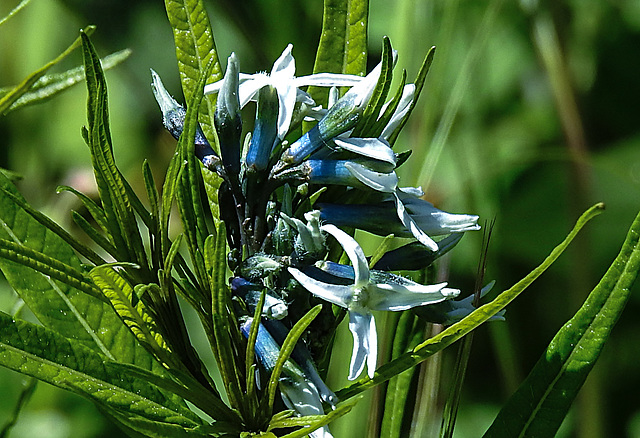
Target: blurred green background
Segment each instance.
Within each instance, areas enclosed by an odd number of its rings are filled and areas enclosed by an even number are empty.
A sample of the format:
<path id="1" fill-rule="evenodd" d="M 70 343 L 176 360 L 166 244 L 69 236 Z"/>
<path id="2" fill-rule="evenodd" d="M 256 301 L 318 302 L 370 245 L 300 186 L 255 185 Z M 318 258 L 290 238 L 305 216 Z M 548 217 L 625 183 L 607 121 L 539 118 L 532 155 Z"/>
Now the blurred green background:
<path id="1" fill-rule="evenodd" d="M 487 1 L 453 0 L 371 0 L 369 45 L 371 67 L 378 61 L 382 36 L 387 34 L 400 54 L 396 71 L 405 68 L 413 79 L 430 45 L 437 45 L 436 56 L 419 104 L 395 148 L 414 151 L 411 160 L 401 168 L 402 185 L 422 185 L 431 201 L 445 210 L 480 214 L 482 221 L 496 219 L 488 256 L 487 279 L 496 279 L 496 293 L 509 287 L 536 266 L 566 234 L 581 212 L 597 201 L 605 202 L 608 210 L 591 223 L 562 258 L 507 309 L 507 321 L 482 327 L 475 337 L 455 437 L 480 437 L 501 405 L 523 379 L 560 326 L 571 317 L 614 258 L 640 205 L 640 3 L 636 0 Z M 35 0 L 0 28 L 0 87 L 13 85 L 56 56 L 76 38 L 80 28 L 93 23 L 99 27 L 92 38 L 102 56 L 127 47 L 134 51 L 126 62 L 107 73 L 112 135 L 119 166 L 140 187 L 142 159 L 149 158 L 159 179 L 176 144 L 164 130 L 151 92 L 149 68 L 155 69 L 178 100 L 182 100 L 170 29 L 161 1 Z M 29 202 L 72 230 L 69 208 L 80 208 L 72 194 L 55 194 L 56 185 L 67 184 L 89 193 L 94 192 L 89 156 L 79 131 L 85 120 L 86 93 L 82 84 L 48 101 L 0 117 L 0 166 L 23 175 L 18 184 Z M 310 74 L 321 25 L 322 0 L 211 0 L 207 3 L 221 59 L 235 50 L 244 72 L 268 70 L 289 41 L 293 43 L 298 75 Z M 636 291 L 559 435 L 565 437 L 640 437 L 640 321 L 640 287 Z M 40 438 L 121 436 L 120 432 L 103 419 L 90 402 L 40 383 L 10 436 Z M 467 235 L 445 263 L 451 286 L 471 291 L 480 254 L 481 234 Z M 0 427 L 15 406 L 24 378 L 0 368 Z M 365 437 L 370 396 L 332 429 L 336 437 Z M 0 283 L 0 309 L 10 313 L 17 302 L 12 290 Z M 333 364 L 330 382 L 337 386 L 345 382 L 346 367 Z M 335 362 L 349 360 L 351 336 L 343 330 L 341 356 Z M 54 71 L 63 71 L 82 63 L 79 50 Z M 440 362 L 442 376 L 447 376 L 452 360 L 448 352 Z M 0 18 L 20 2 L 1 0 Z"/>

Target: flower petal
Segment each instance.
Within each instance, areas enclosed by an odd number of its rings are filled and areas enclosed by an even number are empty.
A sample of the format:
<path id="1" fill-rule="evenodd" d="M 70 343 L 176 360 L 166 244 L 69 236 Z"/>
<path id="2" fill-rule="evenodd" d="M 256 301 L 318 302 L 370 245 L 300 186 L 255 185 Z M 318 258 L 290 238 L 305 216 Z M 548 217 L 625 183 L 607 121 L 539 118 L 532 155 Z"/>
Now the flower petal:
<path id="1" fill-rule="evenodd" d="M 368 303 L 368 307 L 373 310 L 399 311 L 406 310 L 424 305 L 437 303 L 456 296 L 461 292 L 456 289 L 446 288 L 446 283 L 431 285 L 410 284 L 406 285 L 387 283 L 384 283 L 375 285 L 375 295 L 370 289 L 370 299 Z"/>
<path id="2" fill-rule="evenodd" d="M 335 237 L 347 254 L 353 266 L 355 274 L 355 278 L 354 287 L 361 287 L 367 284 L 370 278 L 368 263 L 362 249 L 355 239 L 345 232 L 331 224 L 326 224 L 320 227 L 321 229 Z"/>
<path id="3" fill-rule="evenodd" d="M 287 269 L 291 275 L 307 290 L 314 295 L 320 298 L 342 307 L 347 308 L 352 299 L 353 293 L 352 286 L 347 286 L 325 283 L 312 278 L 308 276 L 296 268 L 290 267 Z"/>
<path id="4" fill-rule="evenodd" d="M 349 328 L 353 336 L 353 348 L 348 379 L 353 381 L 360 375 L 364 368 L 366 361 L 369 377 L 372 378 L 376 368 L 377 352 L 377 337 L 375 325 L 375 321 L 372 314 L 368 313 L 362 313 L 355 311 L 349 311 Z"/>
<path id="5" fill-rule="evenodd" d="M 383 173 L 374 171 L 358 163 L 353 162 L 349 162 L 344 165 L 351 173 L 354 176 L 361 182 L 374 190 L 385 193 L 392 193 L 397 189 L 398 178 L 395 172 Z"/>
<path id="6" fill-rule="evenodd" d="M 334 143 L 339 147 L 343 149 L 360 155 L 389 163 L 395 166 L 396 162 L 396 158 L 395 154 L 386 140 L 375 138 L 334 138 Z"/>

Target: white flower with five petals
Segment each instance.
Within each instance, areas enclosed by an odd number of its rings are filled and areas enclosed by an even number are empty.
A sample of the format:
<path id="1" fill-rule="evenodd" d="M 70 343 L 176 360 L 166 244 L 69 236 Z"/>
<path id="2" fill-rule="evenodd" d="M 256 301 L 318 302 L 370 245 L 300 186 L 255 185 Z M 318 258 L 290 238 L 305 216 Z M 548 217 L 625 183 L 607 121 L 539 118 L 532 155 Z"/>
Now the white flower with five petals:
<path id="1" fill-rule="evenodd" d="M 366 362 L 369 378 L 373 377 L 376 368 L 377 352 L 377 336 L 374 317 L 371 312 L 380 310 L 391 311 L 400 311 L 419 306 L 436 303 L 455 297 L 461 292 L 457 289 L 446 288 L 446 283 L 430 285 L 422 285 L 401 277 L 389 275 L 385 283 L 373 282 L 364 252 L 357 242 L 348 234 L 331 224 L 324 224 L 321 230 L 335 237 L 347 254 L 353 266 L 355 276 L 353 284 L 343 285 L 328 283 L 312 278 L 296 268 L 287 268 L 292 276 L 306 289 L 314 295 L 349 310 L 349 328 L 354 338 L 354 342 L 348 379 L 353 380 L 358 377 L 363 370 Z"/>
<path id="2" fill-rule="evenodd" d="M 245 106 L 249 101 L 256 100 L 258 92 L 261 88 L 269 85 L 276 88 L 279 102 L 278 127 L 278 137 L 283 140 L 289 129 L 296 102 L 303 102 L 310 106 L 315 104 L 312 98 L 305 92 L 298 88 L 306 86 L 339 87 L 345 86 L 352 87 L 361 81 L 363 77 L 354 75 L 327 73 L 321 73 L 298 77 L 295 76 L 295 60 L 292 54 L 293 45 L 289 44 L 278 59 L 274 63 L 270 74 L 263 72 L 252 74 L 240 74 L 239 97 L 241 107 Z M 205 94 L 217 93 L 221 88 L 222 80 L 214 83 L 206 85 L 204 89 Z"/>

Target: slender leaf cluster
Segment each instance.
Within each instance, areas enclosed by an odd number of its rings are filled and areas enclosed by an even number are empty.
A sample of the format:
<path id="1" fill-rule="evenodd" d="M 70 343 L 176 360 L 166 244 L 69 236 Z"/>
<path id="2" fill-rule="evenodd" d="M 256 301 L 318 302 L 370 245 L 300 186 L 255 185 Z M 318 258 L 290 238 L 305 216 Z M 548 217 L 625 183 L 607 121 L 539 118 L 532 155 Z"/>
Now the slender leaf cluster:
<path id="1" fill-rule="evenodd" d="M 398 271 L 423 271 L 457 245 L 465 231 L 478 230 L 478 216 L 443 212 L 425 200 L 420 188 L 402 187 L 396 172 L 412 151 L 398 152 L 394 145 L 422 90 L 435 50 L 429 50 L 413 84 L 403 71 L 393 86 L 396 53 L 385 37 L 380 64 L 365 76 L 367 1 L 325 1 L 324 30 L 312 75 L 296 76 L 292 45 L 288 45 L 269 73 L 242 74 L 238 58 L 231 53 L 223 76 L 207 14 L 201 0 L 164 2 L 173 29 L 185 106 L 177 103 L 153 71 L 153 91 L 161 109 L 163 124 L 178 141 L 160 190 L 147 162 L 143 163 L 144 201 L 138 196 L 116 165 L 109 125 L 108 94 L 103 71 L 110 59 L 100 60 L 86 30 L 66 52 L 10 90 L 0 90 L 0 114 L 62 90 L 61 83 L 77 81 L 78 70 L 44 78 L 44 72 L 78 46 L 82 46 L 87 91 L 87 126 L 81 131 L 90 153 L 99 195 L 95 200 L 67 186 L 58 189 L 75 193 L 88 215 L 72 212 L 73 220 L 95 244 L 87 247 L 25 201 L 10 180 L 0 173 L 0 270 L 41 323 L 37 325 L 0 312 L 0 365 L 87 397 L 130 436 L 243 436 L 330 437 L 329 422 L 350 411 L 362 391 L 395 378 L 388 391 L 383 431 L 400 437 L 407 408 L 399 375 L 472 332 L 480 323 L 504 318 L 504 308 L 556 260 L 580 229 L 604 207 L 599 203 L 584 214 L 568 236 L 537 269 L 486 305 L 477 302 L 493 285 L 459 300 L 460 290 L 399 275 Z M 485 436 L 552 435 L 556 431 L 621 312 L 639 268 L 637 219 L 618 259 L 575 317 L 560 331 L 539 363 Z M 354 346 L 348 373 L 352 386 L 334 391 L 324 383 L 337 326 L 347 316 Z M 391 361 L 379 366 L 377 330 L 373 311 L 398 312 L 399 329 Z M 190 338 L 181 305 L 195 310 L 216 361 L 216 370 L 208 369 Z M 368 258 L 358 242 L 358 229 L 383 237 L 379 249 Z M 447 325 L 438 335 L 424 341 L 420 334 L 427 321 Z M 176 205 L 180 228 L 171 220 Z"/>

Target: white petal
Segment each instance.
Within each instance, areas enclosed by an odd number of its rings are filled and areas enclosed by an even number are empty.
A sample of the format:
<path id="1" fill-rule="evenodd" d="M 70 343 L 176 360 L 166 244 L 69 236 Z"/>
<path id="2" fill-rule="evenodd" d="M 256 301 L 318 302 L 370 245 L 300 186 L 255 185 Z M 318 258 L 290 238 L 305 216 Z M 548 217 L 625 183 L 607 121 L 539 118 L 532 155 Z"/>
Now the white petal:
<path id="1" fill-rule="evenodd" d="M 375 355 L 371 361 L 371 353 L 372 341 L 377 342 L 375 330 L 375 324 L 373 317 L 370 313 L 361 313 L 354 311 L 349 311 L 349 328 L 353 336 L 353 348 L 348 379 L 353 380 L 357 378 L 363 370 L 366 362 L 368 367 L 372 364 L 371 368 L 375 371 L 375 364 L 376 360 Z M 373 353 L 377 353 L 377 344 L 374 349 Z M 373 340 L 372 337 L 372 327 L 373 329 Z M 369 371 L 369 372 L 372 377 L 372 371 Z"/>
<path id="2" fill-rule="evenodd" d="M 321 226 L 321 230 L 325 231 L 335 237 L 343 248 L 350 260 L 353 266 L 355 275 L 354 288 L 362 287 L 368 283 L 370 278 L 370 273 L 367 260 L 362 249 L 355 239 L 348 234 L 332 224 L 326 224 Z"/>
<path id="3" fill-rule="evenodd" d="M 399 218 L 403 224 L 412 234 L 416 239 L 429 249 L 433 251 L 438 251 L 438 247 L 437 243 L 421 230 L 420 228 L 407 212 L 403 203 L 396 193 L 395 197 L 397 214 Z"/>
<path id="4" fill-rule="evenodd" d="M 429 304 L 437 303 L 456 296 L 461 292 L 456 289 L 446 288 L 446 283 L 431 285 L 423 285 L 415 284 L 405 285 L 384 283 L 376 285 L 375 297 L 371 297 L 368 304 L 370 309 L 375 310 L 400 311 Z"/>
<path id="5" fill-rule="evenodd" d="M 389 144 L 386 140 L 375 138 L 334 138 L 334 143 L 341 148 L 357 154 L 389 163 L 395 165 L 396 163 L 396 158 L 394 153 Z"/>
<path id="6" fill-rule="evenodd" d="M 312 278 L 295 268 L 289 267 L 288 270 L 291 275 L 306 289 L 311 293 L 316 296 L 344 308 L 347 308 L 353 296 L 353 291 L 351 286 L 337 285 L 322 282 Z"/>
<path id="7" fill-rule="evenodd" d="M 404 87 L 402 96 L 398 105 L 387 125 L 380 136 L 387 139 L 395 130 L 411 108 L 411 103 L 413 102 L 415 91 L 415 84 L 408 84 Z M 387 108 L 383 108 L 382 113 Z"/>
<path id="8" fill-rule="evenodd" d="M 341 74 L 331 73 L 319 73 L 315 74 L 295 78 L 294 81 L 296 87 L 309 86 L 335 87 L 346 86 L 353 86 L 362 81 L 365 77 L 354 75 Z"/>
<path id="9" fill-rule="evenodd" d="M 274 81 L 286 81 L 288 82 L 293 79 L 295 72 L 295 60 L 291 53 L 293 48 L 293 44 L 288 44 L 288 45 L 277 60 L 275 61 L 271 72 L 271 76 Z"/>
<path id="10" fill-rule="evenodd" d="M 344 165 L 352 174 L 354 176 L 361 182 L 374 190 L 385 193 L 394 193 L 397 187 L 398 178 L 395 172 L 385 173 L 376 172 L 358 163 L 349 162 Z"/>
<path id="11" fill-rule="evenodd" d="M 270 85 L 271 83 L 268 76 L 262 72 L 257 74 L 251 76 L 253 76 L 251 80 L 248 80 L 241 83 L 239 89 L 239 99 L 241 108 L 243 108 L 249 101 L 254 100 L 255 96 L 261 88 L 267 85 Z"/>
<path id="12" fill-rule="evenodd" d="M 297 94 L 297 90 L 290 82 L 286 84 L 280 83 L 275 84 L 278 92 L 279 107 L 278 112 L 278 136 L 280 140 L 284 139 L 290 127 L 291 122 L 296 102 Z"/>

